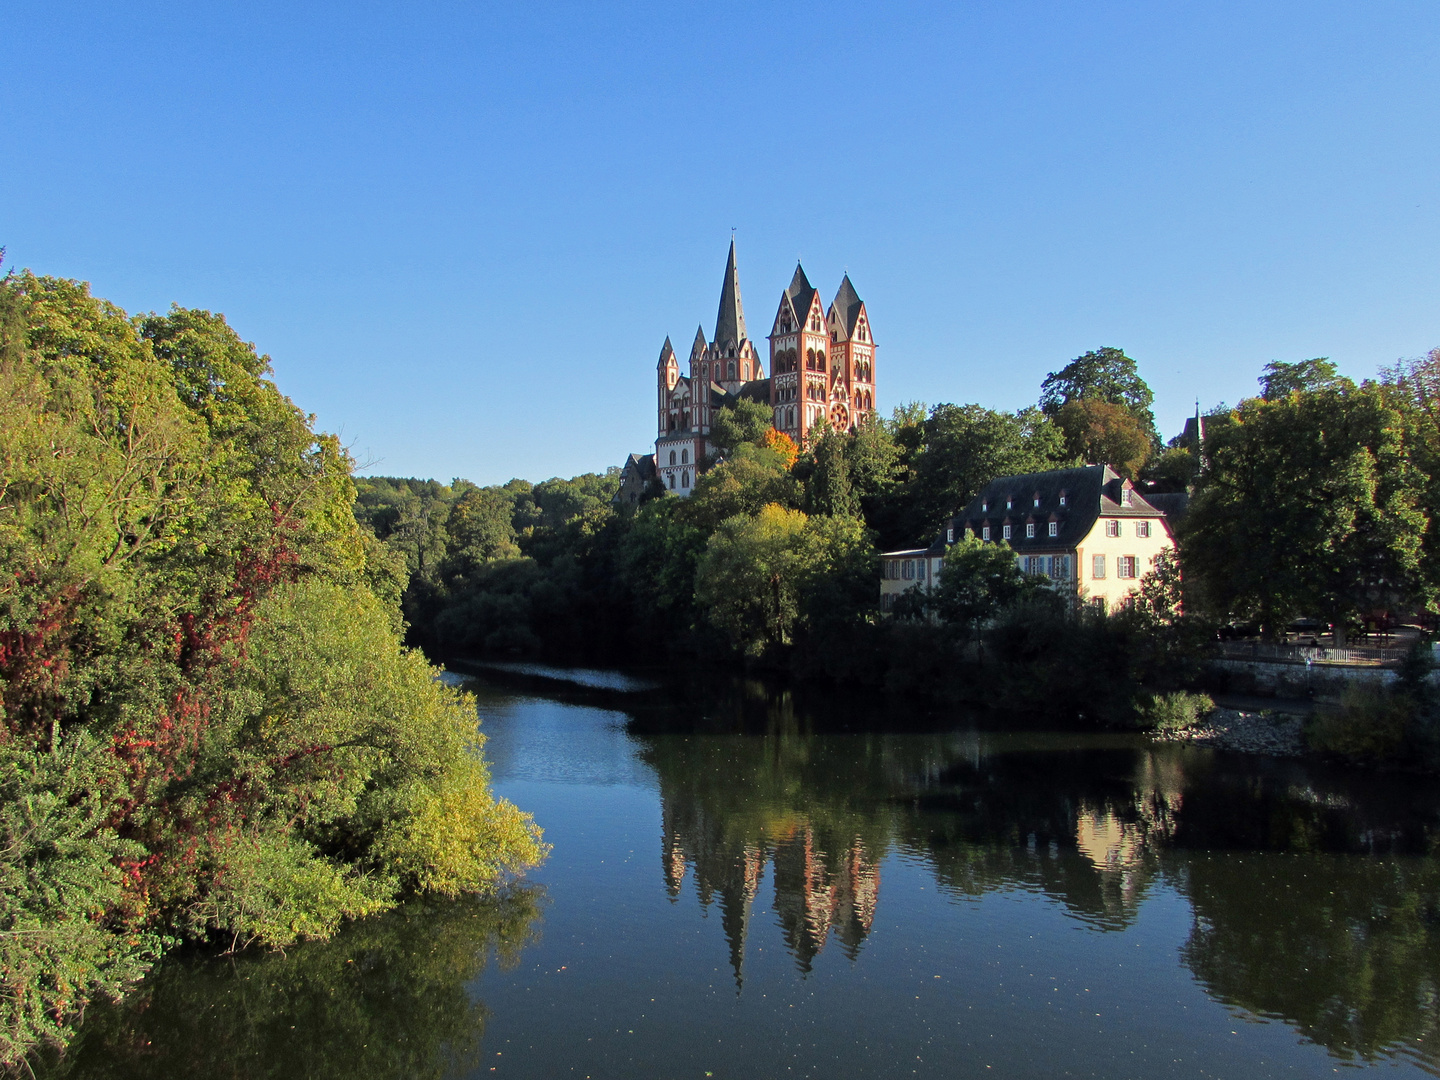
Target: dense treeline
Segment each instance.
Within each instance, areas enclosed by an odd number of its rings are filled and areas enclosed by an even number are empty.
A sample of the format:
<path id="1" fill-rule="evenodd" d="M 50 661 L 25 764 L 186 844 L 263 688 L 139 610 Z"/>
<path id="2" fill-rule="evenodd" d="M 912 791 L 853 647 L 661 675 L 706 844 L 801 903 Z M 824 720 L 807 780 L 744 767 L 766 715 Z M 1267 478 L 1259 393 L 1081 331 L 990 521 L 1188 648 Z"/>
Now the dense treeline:
<path id="1" fill-rule="evenodd" d="M 421 653 L 403 648 L 398 600 L 408 576 L 398 557 L 355 522 L 350 462 L 334 436 L 324 435 L 267 378 L 269 364 L 216 314 L 184 309 L 132 318 L 76 282 L 21 274 L 0 281 L 0 733 L 0 1063 L 16 1066 L 38 1045 L 61 1046 L 89 1000 L 119 995 L 166 947 L 185 939 L 274 945 L 329 935 L 343 919 L 385 910 L 408 892 L 482 892 L 539 859 L 543 849 L 528 817 L 491 795 L 471 701 L 441 685 Z"/>
<path id="2" fill-rule="evenodd" d="M 731 661 L 900 689 L 949 691 L 967 654 L 974 660 L 980 630 L 1002 608 L 1025 624 L 1020 635 L 989 626 L 984 659 L 1033 669 L 1034 653 L 1068 666 L 1079 640 L 1082 652 L 1114 652 L 1114 622 L 1096 617 L 1078 637 L 1072 613 L 998 550 L 957 552 L 933 610 L 890 621 L 878 615 L 878 550 L 929 543 L 941 522 L 994 476 L 1047 469 L 1108 456 L 1117 445 L 1141 464 L 1157 460 L 1180 487 L 1195 472 L 1184 449 L 1159 450 L 1149 411 L 1151 395 L 1125 354 L 1111 348 L 1085 355 L 1047 381 L 1040 405 L 1011 414 L 974 405 L 907 406 L 849 432 L 826 430 L 803 451 L 770 427 L 768 408 L 742 399 L 719 413 L 711 436 L 718 453 L 684 501 L 653 490 L 637 507 L 616 507 L 617 473 L 481 488 L 469 483 L 378 478 L 358 480 L 357 517 L 406 562 L 410 575 L 403 602 L 413 640 L 439 656 L 522 653 L 611 662 Z M 1137 432 L 1146 450 L 1126 449 Z"/>
<path id="3" fill-rule="evenodd" d="M 1440 566 L 1432 523 L 1440 508 L 1440 353 L 1399 365 L 1358 386 L 1323 359 L 1267 365 L 1258 397 L 1209 410 L 1204 446 L 1178 436 L 1162 444 L 1152 414 L 1153 395 L 1125 353 L 1108 348 L 1087 353 L 1044 380 L 1037 405 L 1011 414 L 973 405 L 907 406 L 849 432 L 826 430 L 803 449 L 770 428 L 767 408 L 741 400 L 720 412 L 712 437 L 718 451 L 686 500 L 655 490 L 636 508 L 612 506 L 616 474 L 482 488 L 463 482 L 360 480 L 357 513 L 410 567 L 404 605 L 414 640 L 439 655 L 529 653 L 590 660 L 654 662 L 733 661 L 885 687 L 1055 709 L 1057 683 L 1066 686 L 1062 707 L 1113 723 L 1145 714 L 1152 692 L 1192 683 L 1207 641 L 1220 623 L 1251 623 L 1272 637 L 1301 615 L 1334 624 L 1338 641 L 1364 619 L 1433 609 Z M 1162 559 L 1128 610 L 1107 614 L 1070 602 L 1021 573 L 1005 545 L 955 544 L 934 592 L 880 618 L 877 552 L 929 543 L 939 525 L 994 477 L 1087 462 L 1107 462 L 1151 491 L 1192 491 L 1192 507 L 1179 532 L 1185 575 L 1173 559 Z"/>

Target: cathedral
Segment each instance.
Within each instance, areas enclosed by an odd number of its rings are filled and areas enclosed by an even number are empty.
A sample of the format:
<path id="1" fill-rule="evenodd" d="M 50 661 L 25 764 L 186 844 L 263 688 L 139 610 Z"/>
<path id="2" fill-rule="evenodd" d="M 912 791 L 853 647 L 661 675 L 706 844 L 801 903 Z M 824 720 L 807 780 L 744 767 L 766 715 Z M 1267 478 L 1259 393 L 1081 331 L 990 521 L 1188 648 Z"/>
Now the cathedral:
<path id="1" fill-rule="evenodd" d="M 799 264 L 781 295 L 768 339 L 768 359 L 763 361 L 754 341 L 749 338 L 741 300 L 735 245 L 731 240 L 713 337 L 708 341 L 702 325 L 697 330 L 683 375 L 680 360 L 667 336 L 657 363 L 657 435 L 653 459 L 632 455 L 622 472 L 622 490 L 616 501 L 635 502 L 652 477 L 666 490 L 688 496 L 698 477 L 698 470 L 712 455 L 708 443 L 711 421 L 719 409 L 744 397 L 771 407 L 774 426 L 801 446 L 821 424 L 847 431 L 875 409 L 875 348 L 864 304 L 846 275 L 827 310 Z"/>

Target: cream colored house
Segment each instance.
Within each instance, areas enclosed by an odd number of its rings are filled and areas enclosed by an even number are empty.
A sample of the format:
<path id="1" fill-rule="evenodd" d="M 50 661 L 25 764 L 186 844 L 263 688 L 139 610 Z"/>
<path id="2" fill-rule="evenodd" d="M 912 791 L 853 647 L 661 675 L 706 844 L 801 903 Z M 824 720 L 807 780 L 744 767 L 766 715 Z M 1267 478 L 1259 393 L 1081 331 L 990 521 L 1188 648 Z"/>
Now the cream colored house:
<path id="1" fill-rule="evenodd" d="M 968 534 L 990 543 L 1009 543 L 1025 572 L 1047 576 L 1056 588 L 1072 590 L 1081 598 L 1114 607 L 1134 592 L 1160 552 L 1175 545 L 1170 516 L 1184 512 L 1185 496 L 1158 496 L 1151 502 L 1106 464 L 1000 478 L 989 483 L 962 512 L 947 521 L 930 547 L 882 554 L 881 610 L 891 610 L 896 595 L 911 588 L 933 588 L 947 548 Z"/>

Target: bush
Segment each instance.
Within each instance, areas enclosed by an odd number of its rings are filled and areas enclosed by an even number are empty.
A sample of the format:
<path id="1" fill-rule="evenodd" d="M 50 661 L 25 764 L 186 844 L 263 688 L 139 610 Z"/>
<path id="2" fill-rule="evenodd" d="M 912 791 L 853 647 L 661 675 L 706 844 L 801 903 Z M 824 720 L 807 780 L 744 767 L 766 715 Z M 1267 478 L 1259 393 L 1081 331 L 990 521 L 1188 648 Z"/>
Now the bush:
<path id="1" fill-rule="evenodd" d="M 1338 704 L 1320 709 L 1306 729 L 1306 742 L 1312 749 L 1356 760 L 1380 761 L 1395 757 L 1403 745 L 1414 705 L 1410 698 L 1375 685 L 1351 682 L 1345 689 Z"/>
<path id="2" fill-rule="evenodd" d="M 1139 724 L 1144 730 L 1167 731 L 1177 731 L 1195 726 L 1216 707 L 1208 694 L 1184 691 L 1148 695 L 1140 702 L 1138 713 Z"/>

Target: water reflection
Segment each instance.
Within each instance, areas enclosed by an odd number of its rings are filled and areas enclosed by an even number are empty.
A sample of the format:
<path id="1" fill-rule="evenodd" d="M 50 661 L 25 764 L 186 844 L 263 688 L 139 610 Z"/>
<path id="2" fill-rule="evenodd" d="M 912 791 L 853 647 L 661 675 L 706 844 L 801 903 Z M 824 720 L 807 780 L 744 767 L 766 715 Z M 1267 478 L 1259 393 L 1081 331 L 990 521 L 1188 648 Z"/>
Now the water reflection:
<path id="1" fill-rule="evenodd" d="M 176 958 L 161 964 L 121 1006 L 92 1007 L 66 1059 L 40 1071 L 43 1077 L 139 1078 L 296 1077 L 359 1080 L 441 1077 L 468 1071 L 478 1064 L 487 1011 L 466 989 L 493 957 L 507 967 L 537 935 L 544 892 L 529 886 L 497 898 L 409 904 L 383 916 L 349 924 L 331 941 L 306 943 L 280 954 L 250 951 L 231 958 Z"/>
<path id="2" fill-rule="evenodd" d="M 1435 1067 L 1440 1057 L 1440 869 L 1432 859 L 1390 857 L 1370 859 L 1231 854 L 1224 857 L 1198 857 L 1187 864 L 1183 887 L 1193 906 L 1196 923 L 1182 953 L 1184 961 L 1213 997 L 1260 1016 L 1282 1019 L 1344 1059 L 1370 1059 L 1399 1052 Z"/>
<path id="3" fill-rule="evenodd" d="M 1119 931 L 1131 925 L 1157 883 L 1173 889 L 1192 904 L 1196 924 L 1179 958 L 1216 999 L 1259 1018 L 1280 1018 L 1343 1059 L 1401 1052 L 1433 1070 L 1440 1058 L 1440 865 L 1429 855 L 1440 836 L 1440 799 L 1432 786 L 1401 777 L 1366 777 L 1298 763 L 1216 756 L 1212 751 L 1074 736 L 817 734 L 784 715 L 763 734 L 642 735 L 642 756 L 659 778 L 662 821 L 661 875 L 668 895 L 678 903 L 691 888 L 702 905 L 718 904 L 737 986 L 741 988 L 751 923 L 768 907 L 798 968 L 804 973 L 832 939 L 852 960 L 859 956 L 881 902 L 881 865 L 892 852 L 924 861 L 954 898 L 974 900 L 1001 891 L 1037 892 L 1095 931 Z"/>

